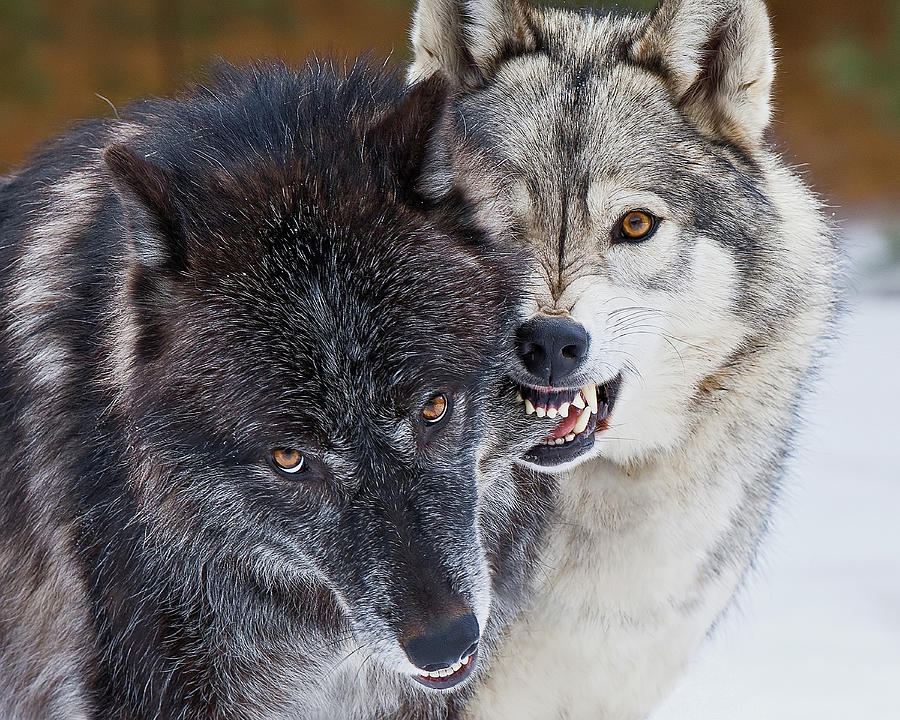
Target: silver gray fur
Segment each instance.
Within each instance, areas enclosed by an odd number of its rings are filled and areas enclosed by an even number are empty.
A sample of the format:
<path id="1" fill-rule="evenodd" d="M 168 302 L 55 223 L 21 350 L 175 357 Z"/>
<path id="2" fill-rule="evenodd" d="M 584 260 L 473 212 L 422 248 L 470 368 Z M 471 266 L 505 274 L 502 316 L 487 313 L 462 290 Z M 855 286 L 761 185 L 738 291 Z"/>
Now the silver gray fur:
<path id="1" fill-rule="evenodd" d="M 548 575 L 530 610 L 515 624 L 469 712 L 471 718 L 635 720 L 646 716 L 674 683 L 710 629 L 728 605 L 754 559 L 777 496 L 805 388 L 834 311 L 837 253 L 832 230 L 817 199 L 767 140 L 774 53 L 767 11 L 761 0 L 666 0 L 651 14 L 535 8 L 519 0 L 420 0 L 414 19 L 412 80 L 443 73 L 457 86 L 456 103 L 430 148 L 431 168 L 421 188 L 433 197 L 460 195 L 471 199 L 483 225 L 533 254 L 531 301 L 522 311 L 522 321 L 539 314 L 570 317 L 589 330 L 591 352 L 575 385 L 605 382 L 621 372 L 624 381 L 607 430 L 598 435 L 592 451 L 557 471 L 561 494 L 556 523 L 544 555 Z M 624 212 L 647 209 L 662 219 L 656 234 L 641 244 L 612 244 L 612 231 Z M 520 378 L 524 368 L 514 364 L 509 375 Z"/>

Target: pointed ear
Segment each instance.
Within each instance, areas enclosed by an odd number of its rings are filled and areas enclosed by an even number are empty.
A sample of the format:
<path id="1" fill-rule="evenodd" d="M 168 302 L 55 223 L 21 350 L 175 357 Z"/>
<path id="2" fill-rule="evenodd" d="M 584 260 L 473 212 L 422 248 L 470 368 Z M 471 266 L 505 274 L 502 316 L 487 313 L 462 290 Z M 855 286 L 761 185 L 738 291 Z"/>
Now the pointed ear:
<path id="1" fill-rule="evenodd" d="M 441 70 L 454 84 L 468 88 L 477 87 L 485 82 L 504 58 L 533 50 L 537 47 L 537 35 L 533 21 L 533 9 L 523 0 L 418 0 L 411 31 L 414 59 L 407 76 L 411 82 L 428 77 Z"/>
<path id="2" fill-rule="evenodd" d="M 774 73 L 774 50 L 768 13 L 763 0 L 663 0 L 651 17 L 648 27 L 631 47 L 631 56 L 637 62 L 663 75 L 676 102 L 684 114 L 702 132 L 710 136 L 727 140 L 751 150 L 759 145 L 770 120 L 770 96 Z"/>
<path id="3" fill-rule="evenodd" d="M 398 180 L 401 192 L 408 198 L 414 195 L 417 182 L 422 170 L 429 142 L 442 115 L 446 102 L 448 89 L 446 79 L 440 75 L 435 75 L 411 86 L 399 103 L 378 120 L 370 135 L 374 147 L 387 148 L 387 168 Z"/>
<path id="4" fill-rule="evenodd" d="M 172 181 L 163 169 L 147 160 L 144 156 L 121 144 L 115 144 L 106 148 L 103 157 L 114 184 L 123 200 L 133 239 L 137 259 L 145 267 L 173 270 L 183 269 L 186 264 L 185 244 L 183 226 L 172 191 Z"/>

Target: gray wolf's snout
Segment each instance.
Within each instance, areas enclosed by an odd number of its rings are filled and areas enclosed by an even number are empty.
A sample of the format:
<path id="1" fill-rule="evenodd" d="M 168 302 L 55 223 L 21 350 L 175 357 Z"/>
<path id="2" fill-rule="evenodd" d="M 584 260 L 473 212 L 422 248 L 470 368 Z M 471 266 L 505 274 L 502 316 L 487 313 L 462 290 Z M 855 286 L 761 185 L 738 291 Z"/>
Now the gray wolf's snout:
<path id="1" fill-rule="evenodd" d="M 560 318 L 536 317 L 522 324 L 516 332 L 516 351 L 526 369 L 542 384 L 550 386 L 557 385 L 566 385 L 565 381 L 580 367 L 588 353 L 590 339 L 584 327 L 574 321 Z"/>
<path id="2" fill-rule="evenodd" d="M 439 619 L 426 626 L 421 633 L 403 642 L 403 649 L 412 663 L 421 670 L 434 671 L 445 669 L 456 664 L 475 653 L 480 635 L 479 624 L 475 614 L 469 613 L 459 617 Z"/>

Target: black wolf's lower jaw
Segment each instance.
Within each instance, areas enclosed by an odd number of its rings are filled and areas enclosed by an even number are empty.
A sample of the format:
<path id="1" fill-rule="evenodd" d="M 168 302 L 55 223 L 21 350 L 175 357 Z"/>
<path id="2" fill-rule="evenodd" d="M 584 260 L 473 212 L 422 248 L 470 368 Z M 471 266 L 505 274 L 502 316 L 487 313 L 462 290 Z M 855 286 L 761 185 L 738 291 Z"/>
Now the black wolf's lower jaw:
<path id="1" fill-rule="evenodd" d="M 458 663 L 458 668 L 447 668 L 436 673 L 421 674 L 413 676 L 416 681 L 429 688 L 437 690 L 447 690 L 456 687 L 467 679 L 472 673 L 477 663 L 478 655 L 477 649 L 473 654 L 468 656 Z M 449 670 L 449 674 L 441 674 Z"/>
<path id="2" fill-rule="evenodd" d="M 537 387 L 529 385 L 519 385 L 520 400 L 527 415 L 535 414 L 540 417 L 561 417 L 556 429 L 539 444 L 528 450 L 521 458 L 527 463 L 548 469 L 570 463 L 591 450 L 595 442 L 596 433 L 607 429 L 609 417 L 613 409 L 621 382 L 621 375 L 606 383 L 574 389 L 570 388 Z"/>

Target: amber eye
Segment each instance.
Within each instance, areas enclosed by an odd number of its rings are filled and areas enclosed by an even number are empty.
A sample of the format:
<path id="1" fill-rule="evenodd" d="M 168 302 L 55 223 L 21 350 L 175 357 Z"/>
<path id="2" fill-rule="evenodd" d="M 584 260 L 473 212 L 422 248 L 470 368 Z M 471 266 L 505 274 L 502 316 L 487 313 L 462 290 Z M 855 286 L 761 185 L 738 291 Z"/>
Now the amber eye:
<path id="1" fill-rule="evenodd" d="M 445 394 L 438 394 L 429 399 L 425 404 L 422 410 L 422 415 L 427 424 L 433 424 L 439 422 L 446 414 L 449 403 Z"/>
<path id="2" fill-rule="evenodd" d="M 299 451 L 289 448 L 279 448 L 272 451 L 272 460 L 277 467 L 284 472 L 292 474 L 298 473 L 304 470 L 306 466 L 306 462 L 304 457 Z"/>
<path id="3" fill-rule="evenodd" d="M 623 242 L 633 242 L 647 239 L 654 232 L 658 222 L 657 218 L 646 211 L 640 210 L 634 210 L 627 213 L 618 224 L 614 239 Z"/>

